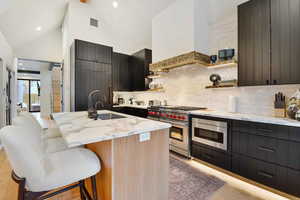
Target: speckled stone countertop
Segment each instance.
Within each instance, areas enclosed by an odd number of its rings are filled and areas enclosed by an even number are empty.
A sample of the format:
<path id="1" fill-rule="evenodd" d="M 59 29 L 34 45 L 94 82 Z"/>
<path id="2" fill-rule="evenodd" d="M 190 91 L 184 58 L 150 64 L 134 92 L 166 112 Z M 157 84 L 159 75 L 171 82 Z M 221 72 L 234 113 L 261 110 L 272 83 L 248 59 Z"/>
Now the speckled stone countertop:
<path id="1" fill-rule="evenodd" d="M 268 116 L 264 116 L 249 114 L 233 113 L 217 111 L 209 110 L 204 110 L 202 111 L 191 111 L 190 114 L 202 116 L 214 117 L 219 118 L 227 119 L 238 120 L 254 122 L 266 123 L 280 125 L 298 127 L 300 127 L 300 123 L 299 121 L 287 118 L 279 118 Z"/>
<path id="2" fill-rule="evenodd" d="M 52 115 L 61 132 L 63 137 L 65 140 L 68 147 L 74 147 L 91 143 L 94 143 L 117 138 L 126 137 L 139 134 L 170 128 L 171 126 L 170 124 L 137 117 L 114 112 L 110 111 L 103 110 L 98 112 L 99 114 L 112 113 L 119 115 L 125 116 L 126 118 L 106 120 L 100 120 L 88 119 L 88 112 L 80 112 L 58 113 Z"/>

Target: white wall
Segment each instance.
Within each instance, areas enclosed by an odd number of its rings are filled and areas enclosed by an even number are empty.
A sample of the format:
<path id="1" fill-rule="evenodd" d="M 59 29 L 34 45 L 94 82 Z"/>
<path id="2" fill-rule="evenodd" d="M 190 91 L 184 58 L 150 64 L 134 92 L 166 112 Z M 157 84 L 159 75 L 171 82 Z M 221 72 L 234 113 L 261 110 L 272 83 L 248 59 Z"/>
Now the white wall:
<path id="1" fill-rule="evenodd" d="M 219 49 L 226 48 L 237 48 L 237 5 L 238 5 L 249 0 L 228 0 L 224 1 L 216 0 L 177 0 L 167 8 L 153 18 L 152 23 L 152 40 L 153 62 L 156 62 L 195 50 L 201 53 L 207 54 L 209 55 L 217 53 Z"/>
<path id="2" fill-rule="evenodd" d="M 56 62 L 61 62 L 63 58 L 62 49 L 62 38 L 61 29 L 59 28 L 45 34 L 41 36 L 37 39 L 26 44 L 22 45 L 23 46 L 15 51 L 18 58 L 23 58 L 30 59 L 47 61 Z"/>
<path id="3" fill-rule="evenodd" d="M 75 39 L 78 39 L 92 42 L 110 46 L 113 46 L 112 40 L 113 42 L 112 34 L 109 29 L 105 22 L 101 21 L 101 17 L 99 13 L 92 7 L 88 4 L 84 4 L 77 1 L 71 1 L 68 5 L 67 13 L 66 13 L 62 27 L 62 43 L 64 63 L 64 69 L 64 105 L 65 111 L 70 111 L 70 92 L 71 88 L 70 81 L 70 48 L 73 43 Z M 101 26 L 97 28 L 90 26 L 90 19 L 91 17 L 99 20 Z"/>
<path id="4" fill-rule="evenodd" d="M 223 80 L 237 79 L 237 67 L 227 68 L 220 68 L 210 69 L 198 66 L 187 66 L 175 69 L 168 73 L 164 74 L 162 78 L 156 81 L 162 82 L 166 92 L 153 94 L 151 93 L 119 93 L 126 98 L 134 96 L 138 99 L 147 101 L 153 99 L 158 99 L 162 100 L 167 99 L 169 104 L 174 105 L 199 106 L 208 107 L 208 108 L 227 112 L 228 98 L 231 95 L 238 97 L 238 112 L 263 115 L 269 116 L 273 115 L 273 108 L 274 94 L 279 91 L 284 93 L 288 97 L 292 95 L 300 86 L 300 85 L 267 86 L 251 87 L 242 87 L 215 89 L 205 89 L 205 86 L 213 84 L 209 80 L 209 76 L 214 73 L 220 74 Z M 207 7 L 210 17 L 206 18 L 209 29 L 202 29 L 210 37 L 208 50 L 212 54 L 216 54 L 219 49 L 227 48 L 231 47 L 237 49 L 238 38 L 237 37 L 237 5 L 247 0 L 233 0 L 229 1 L 209 0 L 210 4 Z M 172 41 L 164 42 L 162 38 L 172 34 L 172 32 L 176 30 L 176 26 L 178 32 L 186 32 L 173 23 L 169 29 L 171 19 L 167 20 L 169 16 L 163 14 L 168 13 L 173 17 L 173 13 L 168 9 L 173 8 L 180 14 L 181 9 L 184 13 L 187 8 L 178 6 L 184 3 L 180 0 L 159 15 L 154 19 L 153 26 L 153 59 L 157 61 L 163 58 L 171 57 L 176 55 L 174 49 L 179 50 L 182 45 L 182 41 L 177 41 L 175 37 Z M 184 22 L 178 24 L 181 24 L 184 28 Z M 163 37 L 159 35 L 163 31 Z M 203 43 L 199 42 L 200 48 Z M 207 47 L 203 44 L 202 48 Z M 197 34 L 196 38 L 201 36 Z M 198 27 L 200 31 L 202 27 Z M 176 31 L 174 34 L 178 34 Z M 187 20 L 185 23 L 188 24 Z"/>
<path id="5" fill-rule="evenodd" d="M 189 52 L 194 50 L 194 0 L 177 0 L 177 1 L 164 10 L 159 14 L 153 18 L 152 23 L 152 44 L 153 62 L 155 62 L 169 58 L 178 55 Z"/>
<path id="6" fill-rule="evenodd" d="M 6 66 L 7 67 L 8 67 L 12 70 L 14 70 L 13 65 L 13 58 L 14 56 L 13 51 L 11 47 L 8 43 L 3 34 L 0 31 L 0 57 L 2 60 L 2 67 L 0 64 L 0 128 L 4 126 L 5 124 L 5 99 L 6 93 L 5 89 L 7 78 Z"/>
<path id="7" fill-rule="evenodd" d="M 40 101 L 41 111 L 41 116 L 46 117 L 50 117 L 48 116 L 52 113 L 51 108 L 52 108 L 51 104 L 51 100 L 52 96 L 51 97 L 52 91 L 52 72 L 48 70 L 50 66 L 50 64 L 48 63 L 41 63 L 41 71 L 40 69 L 41 75 L 40 73 L 41 91 Z"/>

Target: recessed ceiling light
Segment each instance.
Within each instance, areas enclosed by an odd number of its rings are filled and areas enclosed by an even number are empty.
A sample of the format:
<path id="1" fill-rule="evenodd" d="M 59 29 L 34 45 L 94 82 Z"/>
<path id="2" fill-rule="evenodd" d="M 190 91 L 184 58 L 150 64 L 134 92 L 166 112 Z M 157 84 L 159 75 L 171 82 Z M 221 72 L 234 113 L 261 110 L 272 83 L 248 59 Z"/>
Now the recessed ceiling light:
<path id="1" fill-rule="evenodd" d="M 20 63 L 17 65 L 22 66 L 23 66 L 23 63 Z"/>
<path id="2" fill-rule="evenodd" d="M 114 8 L 117 8 L 119 4 L 118 3 L 117 1 L 113 1 L 112 5 L 113 5 Z"/>
<path id="3" fill-rule="evenodd" d="M 36 26 L 36 31 L 41 31 L 43 29 L 41 28 L 43 27 L 39 26 L 37 28 Z"/>

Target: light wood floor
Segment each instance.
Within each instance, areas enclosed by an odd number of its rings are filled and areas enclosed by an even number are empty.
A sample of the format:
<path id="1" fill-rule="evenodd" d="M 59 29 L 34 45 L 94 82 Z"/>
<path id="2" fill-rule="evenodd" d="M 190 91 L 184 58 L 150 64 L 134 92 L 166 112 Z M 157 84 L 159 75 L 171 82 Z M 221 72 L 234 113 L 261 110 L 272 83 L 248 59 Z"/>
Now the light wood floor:
<path id="1" fill-rule="evenodd" d="M 11 172 L 11 169 L 8 161 L 3 150 L 0 150 L 0 200 L 17 200 L 17 184 L 12 180 L 10 176 Z M 52 198 L 49 199 L 51 200 L 80 200 L 79 188 L 78 190 L 77 188 L 72 190 L 56 196 Z"/>

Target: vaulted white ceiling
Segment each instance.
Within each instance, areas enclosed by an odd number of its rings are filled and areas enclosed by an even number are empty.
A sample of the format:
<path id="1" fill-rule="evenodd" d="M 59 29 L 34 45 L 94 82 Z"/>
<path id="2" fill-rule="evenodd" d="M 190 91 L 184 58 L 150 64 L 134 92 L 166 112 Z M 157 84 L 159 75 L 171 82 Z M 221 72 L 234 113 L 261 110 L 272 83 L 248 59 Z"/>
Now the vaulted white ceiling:
<path id="1" fill-rule="evenodd" d="M 14 49 L 24 48 L 24 46 L 30 42 L 34 41 L 52 31 L 60 28 L 67 7 L 67 3 L 74 0 L 0 0 L 0 30 Z M 119 4 L 119 8 L 113 8 L 112 4 L 113 0 L 90 0 L 89 2 L 94 8 L 98 10 L 103 19 L 110 25 L 115 34 L 119 35 L 120 39 L 127 40 L 129 44 L 137 41 L 141 41 L 145 43 L 151 44 L 151 19 L 175 0 L 118 0 Z M 39 25 L 43 29 L 39 32 L 35 30 Z"/>
<path id="2" fill-rule="evenodd" d="M 61 24 L 66 8 L 67 0 L 0 0 L 0 30 L 5 36 L 8 41 L 13 48 L 13 49 L 17 49 L 21 47 L 29 42 L 34 40 L 51 31 L 58 28 Z M 39 25 L 43 29 L 39 32 L 35 30 Z"/>

